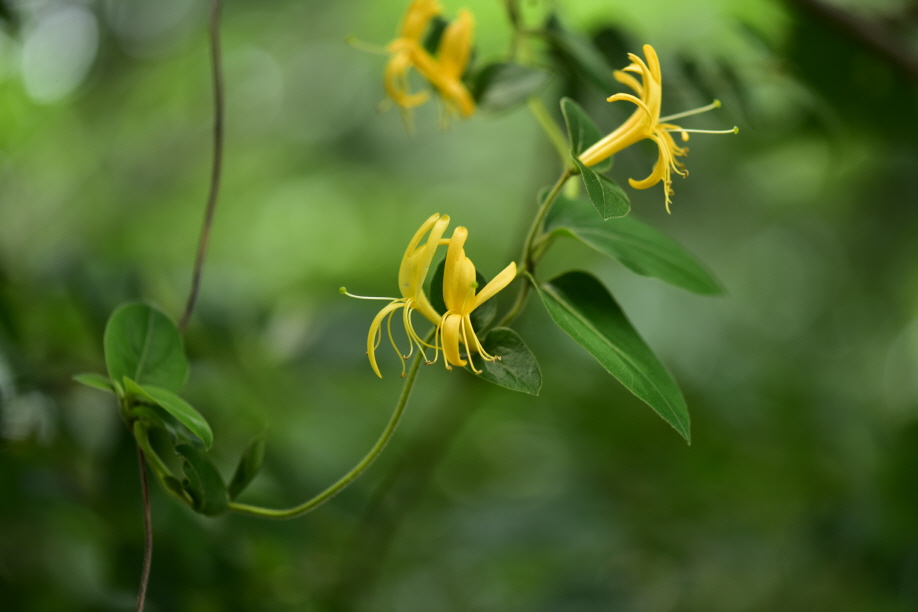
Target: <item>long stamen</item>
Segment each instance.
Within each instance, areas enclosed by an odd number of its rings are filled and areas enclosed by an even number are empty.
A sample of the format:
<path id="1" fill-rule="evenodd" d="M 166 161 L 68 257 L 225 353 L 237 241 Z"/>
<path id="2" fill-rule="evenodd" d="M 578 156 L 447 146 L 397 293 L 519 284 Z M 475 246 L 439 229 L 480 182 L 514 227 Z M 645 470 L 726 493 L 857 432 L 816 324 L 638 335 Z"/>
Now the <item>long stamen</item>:
<path id="1" fill-rule="evenodd" d="M 467 338 L 466 328 L 465 321 L 462 321 L 460 324 L 462 335 L 463 342 L 466 346 L 468 361 L 470 366 L 472 370 L 475 374 L 480 374 L 481 370 L 476 369 L 473 362 L 472 357 L 472 350 Z"/>
<path id="2" fill-rule="evenodd" d="M 733 128 L 725 130 L 707 130 L 695 129 L 673 128 L 668 128 L 663 131 L 669 132 L 690 133 L 719 134 L 738 134 L 739 130 L 738 126 L 734 126 Z"/>
<path id="3" fill-rule="evenodd" d="M 339 294 L 346 295 L 350 297 L 358 299 L 371 300 L 384 300 L 392 302 L 401 300 L 398 298 L 386 297 L 366 296 L 362 296 L 351 293 L 347 291 L 346 287 L 343 286 L 339 288 Z"/>
<path id="4" fill-rule="evenodd" d="M 378 55 L 389 55 L 389 51 L 384 47 L 365 42 L 358 39 L 355 35 L 351 34 L 345 38 L 345 43 L 353 48 L 366 52 Z"/>
<path id="5" fill-rule="evenodd" d="M 402 357 L 407 360 L 413 355 L 415 344 L 412 334 L 412 330 L 409 317 L 410 307 L 407 302 L 403 312 L 403 326 L 404 326 L 409 340 L 410 348 L 408 354 Z"/>
<path id="6" fill-rule="evenodd" d="M 698 108 L 660 118 L 659 122 L 667 122 L 673 120 L 707 112 L 721 107 L 722 105 L 719 100 L 715 99 L 711 104 Z"/>
<path id="7" fill-rule="evenodd" d="M 405 359 L 401 352 L 398 348 L 393 336 L 391 328 L 392 319 L 394 315 L 395 311 L 389 313 L 387 321 L 387 327 L 389 339 L 392 346 L 399 358 L 401 362 L 402 367 L 402 371 L 401 376 L 404 378 L 406 374 Z"/>

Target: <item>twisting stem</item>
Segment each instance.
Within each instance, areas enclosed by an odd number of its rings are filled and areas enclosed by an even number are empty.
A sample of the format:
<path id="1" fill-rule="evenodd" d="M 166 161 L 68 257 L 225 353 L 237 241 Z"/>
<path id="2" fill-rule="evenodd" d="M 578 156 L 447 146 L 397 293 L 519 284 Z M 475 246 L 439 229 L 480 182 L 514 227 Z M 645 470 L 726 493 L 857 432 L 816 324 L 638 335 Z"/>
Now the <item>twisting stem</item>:
<path id="1" fill-rule="evenodd" d="M 137 451 L 141 483 L 144 515 L 145 543 L 142 573 L 137 602 L 137 612 L 142 612 L 144 608 L 147 589 L 151 567 L 152 555 L 152 536 L 151 513 L 147 473 L 144 453 L 138 444 Z"/>
<path id="2" fill-rule="evenodd" d="M 571 168 L 566 168 L 559 179 L 546 196 L 539 209 L 534 219 L 524 243 L 517 275 L 518 277 L 525 276 L 515 301 L 508 313 L 501 320 L 496 326 L 507 326 L 519 315 L 522 310 L 531 287 L 528 279 L 533 272 L 538 258 L 535 253 L 535 247 L 541 234 L 542 225 L 548 212 L 567 180 L 577 172 Z"/>
<path id="3" fill-rule="evenodd" d="M 183 314 L 179 324 L 179 330 L 184 331 L 195 305 L 208 245 L 210 232 L 217 203 L 221 176 L 224 134 L 224 94 L 220 40 L 220 17 L 222 0 L 213 0 L 209 27 L 210 33 L 214 104 L 213 157 L 210 188 L 195 260 L 191 287 Z"/>
<path id="4" fill-rule="evenodd" d="M 316 496 L 300 505 L 287 509 L 270 509 L 252 505 L 230 502 L 229 509 L 236 512 L 265 518 L 284 519 L 298 517 L 315 509 L 330 499 L 345 488 L 373 463 L 383 450 L 391 438 L 403 414 L 415 381 L 420 364 L 423 358 L 419 351 L 408 370 L 403 388 L 394 411 L 386 427 L 375 444 L 363 459 L 338 481 Z M 432 330 L 423 341 L 427 345 L 433 340 L 435 330 Z"/>

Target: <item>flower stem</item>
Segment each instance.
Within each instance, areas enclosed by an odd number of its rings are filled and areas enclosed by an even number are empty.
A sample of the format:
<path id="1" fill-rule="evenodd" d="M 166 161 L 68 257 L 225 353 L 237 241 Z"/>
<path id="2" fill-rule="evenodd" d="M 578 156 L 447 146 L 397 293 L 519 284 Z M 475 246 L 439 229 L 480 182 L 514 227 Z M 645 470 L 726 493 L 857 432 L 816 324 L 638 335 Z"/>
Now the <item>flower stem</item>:
<path id="1" fill-rule="evenodd" d="M 286 509 L 271 509 L 258 506 L 233 502 L 229 502 L 229 510 L 236 512 L 264 518 L 285 519 L 298 517 L 315 509 L 330 499 L 349 485 L 376 460 L 392 437 L 403 414 L 416 379 L 420 364 L 423 358 L 419 352 L 415 357 L 407 373 L 404 385 L 393 413 L 386 427 L 375 444 L 361 461 L 338 481 L 316 496 L 300 505 Z M 435 330 L 431 330 L 423 342 L 428 343 L 432 341 Z"/>
<path id="2" fill-rule="evenodd" d="M 213 156 L 210 188 L 193 270 L 192 282 L 185 308 L 178 327 L 180 331 L 184 331 L 194 308 L 198 293 L 214 215 L 218 199 L 222 167 L 224 132 L 224 92 L 220 40 L 220 24 L 221 0 L 213 0 L 210 21 L 210 33 L 214 103 Z"/>
<path id="3" fill-rule="evenodd" d="M 517 276 L 524 276 L 528 279 L 534 270 L 538 258 L 535 252 L 537 240 L 541 235 L 542 225 L 548 212 L 568 179 L 577 172 L 572 168 L 568 167 L 564 171 L 561 176 L 546 196 L 537 213 L 524 243 L 519 265 Z M 531 287 L 531 282 L 527 280 L 522 284 L 512 307 L 496 326 L 508 326 L 521 312 Z"/>
<path id="4" fill-rule="evenodd" d="M 141 578 L 138 594 L 136 612 L 143 612 L 151 568 L 152 556 L 152 536 L 151 511 L 148 482 L 145 458 L 143 451 L 138 444 L 137 448 L 142 494 L 144 517 L 145 541 L 143 563 Z"/>

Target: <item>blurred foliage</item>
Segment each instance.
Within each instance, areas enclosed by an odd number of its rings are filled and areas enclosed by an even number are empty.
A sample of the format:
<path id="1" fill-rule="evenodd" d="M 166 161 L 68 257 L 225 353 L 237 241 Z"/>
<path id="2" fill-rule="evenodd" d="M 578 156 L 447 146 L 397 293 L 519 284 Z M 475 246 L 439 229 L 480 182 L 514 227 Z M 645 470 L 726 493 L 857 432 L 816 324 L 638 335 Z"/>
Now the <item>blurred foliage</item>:
<path id="1" fill-rule="evenodd" d="M 451 610 L 906 611 L 918 607 L 918 226 L 915 81 L 896 62 L 797 1 L 554 2 L 560 22 L 613 68 L 644 41 L 658 48 L 668 80 L 664 113 L 701 105 L 717 96 L 740 136 L 692 140 L 689 180 L 677 182 L 672 216 L 665 215 L 659 190 L 629 191 L 633 214 L 670 234 L 707 263 L 726 286 L 725 298 L 699 297 L 634 274 L 574 241 L 560 241 L 543 274 L 584 256 L 682 386 L 693 416 L 692 447 L 618 385 L 531 302 L 520 331 L 544 367 L 539 398 L 498 389 L 464 372 L 423 369 L 405 420 L 381 459 L 349 489 L 306 518 L 279 523 L 238 516 L 204 519 L 153 489 L 153 569 L 147 610 Z M 101 337 L 108 314 L 122 301 L 146 298 L 177 315 L 184 300 L 206 193 L 212 107 L 206 41 L 207 3 L 200 0 L 18 0 L 0 5 L 0 369 L 0 608 L 14 610 L 133 610 L 144 544 L 135 450 L 112 398 L 71 382 L 74 372 L 104 371 Z M 557 175 L 550 145 L 523 109 L 483 114 L 441 132 L 433 104 L 416 113 L 416 135 L 406 135 L 397 112 L 378 114 L 383 60 L 344 45 L 348 33 L 380 45 L 392 38 L 403 1 L 228 1 L 223 30 L 228 93 L 226 177 L 198 308 L 185 340 L 192 371 L 184 393 L 213 425 L 217 466 L 227 479 L 251 436 L 267 430 L 266 465 L 243 497 L 271 505 L 289 505 L 340 477 L 375 440 L 401 384 L 396 375 L 377 381 L 363 355 L 372 308 L 337 294 L 340 284 L 369 295 L 390 294 L 406 237 L 431 212 L 449 213 L 477 237 L 471 255 L 488 278 L 517 253 L 537 192 Z M 905 57 L 918 55 L 915 14 L 909 2 L 837 1 L 860 23 L 883 28 Z M 545 86 L 552 96 L 570 95 L 607 131 L 627 116 L 593 80 L 571 71 Z M 505 51 L 510 30 L 497 1 L 464 2 L 478 16 L 478 58 L 496 62 Z M 616 158 L 615 176 L 646 176 L 651 150 L 635 147 Z M 546 19 L 548 2 L 523 2 L 527 24 Z"/>

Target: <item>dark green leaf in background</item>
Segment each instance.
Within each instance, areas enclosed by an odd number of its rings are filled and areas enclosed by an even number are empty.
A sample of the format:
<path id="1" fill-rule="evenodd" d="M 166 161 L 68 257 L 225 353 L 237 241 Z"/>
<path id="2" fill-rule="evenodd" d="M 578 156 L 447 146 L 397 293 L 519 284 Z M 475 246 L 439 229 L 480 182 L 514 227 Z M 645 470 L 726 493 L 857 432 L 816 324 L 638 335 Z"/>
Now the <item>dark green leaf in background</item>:
<path id="1" fill-rule="evenodd" d="M 227 490 L 220 473 L 204 452 L 189 444 L 181 444 L 176 447 L 176 452 L 185 459 L 185 489 L 192 498 L 195 511 L 208 516 L 214 516 L 226 512 L 228 505 L 228 500 Z"/>
<path id="2" fill-rule="evenodd" d="M 251 482 L 260 471 L 265 458 L 266 436 L 263 432 L 252 439 L 247 445 L 241 456 L 235 472 L 228 486 L 228 494 L 230 499 L 235 499 Z"/>
<path id="3" fill-rule="evenodd" d="M 485 351 L 492 356 L 499 356 L 500 360 L 490 362 L 473 355 L 474 365 L 481 370 L 480 378 L 504 388 L 534 395 L 538 395 L 542 382 L 541 373 L 537 360 L 523 340 L 513 329 L 499 327 L 489 331 L 482 341 Z"/>
<path id="4" fill-rule="evenodd" d="M 531 96 L 538 92 L 548 81 L 550 77 L 548 72 L 512 63 L 494 63 L 486 66 L 474 76 L 472 87 L 472 93 L 480 108 L 491 111 L 499 111 L 506 110 L 523 103 Z"/>
<path id="5" fill-rule="evenodd" d="M 553 14 L 549 18 L 543 31 L 545 37 L 556 57 L 572 67 L 575 72 L 591 82 L 608 96 L 617 87 L 612 75 L 613 71 L 602 55 L 588 39 L 579 34 L 563 28 L 557 17 Z"/>
<path id="6" fill-rule="evenodd" d="M 599 281 L 585 272 L 568 272 L 542 285 L 539 290 L 542 300 L 555 323 L 597 359 L 603 367 L 677 430 L 686 440 L 690 442 L 690 426 L 688 410 L 679 388 L 667 370 L 633 328 L 614 299 Z"/>
<path id="7" fill-rule="evenodd" d="M 704 266 L 678 244 L 663 233 L 631 216 L 606 221 L 599 219 L 586 201 L 559 197 L 546 218 L 545 231 L 573 237 L 602 253 L 619 261 L 635 273 L 657 278 L 675 286 L 703 295 L 714 295 L 722 293 L 721 285 Z"/>
<path id="8" fill-rule="evenodd" d="M 130 303 L 121 306 L 110 316 L 104 334 L 105 359 L 111 381 L 120 381 L 126 376 L 141 385 L 151 384 L 178 392 L 187 377 L 188 367 L 179 333 L 172 321 L 158 309 L 142 303 Z"/>
<path id="9" fill-rule="evenodd" d="M 112 393 L 115 393 L 115 389 L 110 380 L 105 376 L 95 373 L 85 373 L 81 374 L 73 375 L 73 380 L 84 385 Z"/>
<path id="10" fill-rule="evenodd" d="M 594 171 L 581 163 L 576 156 L 572 156 L 573 161 L 581 173 L 588 197 L 603 219 L 608 219 L 626 216 L 630 211 L 630 202 L 625 192 L 613 181 L 607 177 Z"/>

